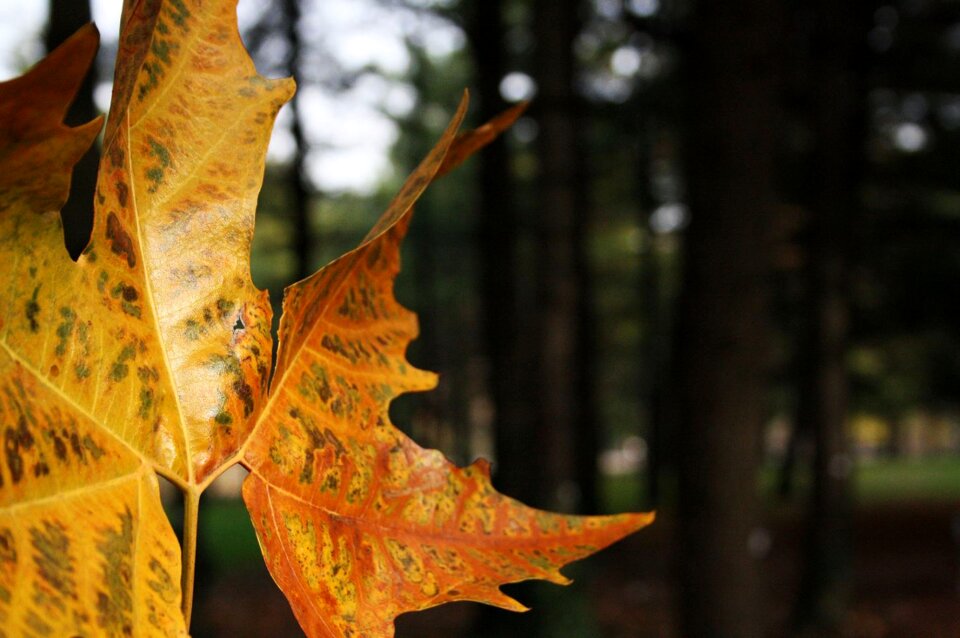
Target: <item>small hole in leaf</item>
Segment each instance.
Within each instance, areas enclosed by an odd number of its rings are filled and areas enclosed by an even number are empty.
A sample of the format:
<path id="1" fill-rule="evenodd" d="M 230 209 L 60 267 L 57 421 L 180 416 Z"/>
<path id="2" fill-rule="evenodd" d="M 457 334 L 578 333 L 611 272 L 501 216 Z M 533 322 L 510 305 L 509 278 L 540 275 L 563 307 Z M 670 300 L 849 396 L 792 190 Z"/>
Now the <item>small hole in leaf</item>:
<path id="1" fill-rule="evenodd" d="M 234 331 L 245 329 L 245 325 L 242 319 L 242 317 L 238 317 L 233 327 Z"/>

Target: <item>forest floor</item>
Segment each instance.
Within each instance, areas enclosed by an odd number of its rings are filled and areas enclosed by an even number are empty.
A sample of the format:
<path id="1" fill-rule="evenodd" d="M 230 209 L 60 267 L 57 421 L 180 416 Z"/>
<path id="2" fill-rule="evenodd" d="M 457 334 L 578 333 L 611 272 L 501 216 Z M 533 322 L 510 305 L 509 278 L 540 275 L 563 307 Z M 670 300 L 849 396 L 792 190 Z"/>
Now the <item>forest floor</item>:
<path id="1" fill-rule="evenodd" d="M 483 634 L 472 629 L 484 615 L 480 605 L 461 603 L 402 617 L 398 623 L 397 638 L 446 638 L 528 636 L 539 621 L 541 638 L 676 638 L 676 585 L 672 577 L 674 525 L 669 513 L 661 515 L 653 526 L 567 571 L 577 582 L 568 589 L 542 584 L 507 589 L 535 610 L 522 616 L 503 613 L 497 630 Z M 854 582 L 851 605 L 838 637 L 876 638 L 960 636 L 960 501 L 950 498 L 891 500 L 867 498 L 855 514 Z M 215 544 L 214 559 L 201 568 L 194 628 L 194 636 L 245 638 L 302 636 L 284 598 L 268 578 L 250 529 L 222 530 L 215 515 L 207 529 L 201 528 L 201 546 Z M 802 557 L 802 522 L 798 512 L 782 507 L 769 512 L 770 550 L 762 560 L 769 636 L 786 636 L 791 605 L 796 592 Z M 227 511 L 236 506 L 220 504 Z"/>

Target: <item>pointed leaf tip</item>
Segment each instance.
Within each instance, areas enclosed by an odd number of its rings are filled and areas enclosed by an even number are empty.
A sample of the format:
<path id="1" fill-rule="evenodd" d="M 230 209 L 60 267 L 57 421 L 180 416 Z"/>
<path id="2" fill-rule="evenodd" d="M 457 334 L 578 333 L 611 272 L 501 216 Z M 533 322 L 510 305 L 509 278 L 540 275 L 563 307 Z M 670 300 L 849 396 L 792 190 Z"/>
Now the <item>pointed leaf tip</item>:
<path id="1" fill-rule="evenodd" d="M 94 59 L 99 43 L 99 33 L 93 24 L 88 24 L 76 32 L 30 69 L 22 76 L 0 83 L 0 130 L 18 133 L 21 137 L 63 127 L 62 122 Z"/>
<path id="2" fill-rule="evenodd" d="M 75 128 L 64 126 L 63 120 L 88 70 L 97 48 L 98 34 L 93 25 L 86 25 L 22 76 L 0 83 L 0 158 L 0 189 L 6 200 L 4 215 L 25 214 L 35 216 L 47 214 L 41 223 L 59 243 L 62 251 L 62 234 L 59 230 L 59 216 L 52 214 L 58 212 L 68 195 L 72 167 L 92 144 L 102 125 L 100 118 Z M 17 201 L 20 206 L 10 206 Z"/>
<path id="3" fill-rule="evenodd" d="M 484 458 L 478 458 L 468 467 L 478 473 L 485 479 L 490 480 L 491 478 L 491 465 L 490 461 Z"/>
<path id="4" fill-rule="evenodd" d="M 437 174 L 438 177 L 444 176 L 459 166 L 473 155 L 496 139 L 520 118 L 529 106 L 529 102 L 521 102 L 500 114 L 485 124 L 475 129 L 466 131 L 458 135 L 446 156 L 442 165 Z"/>
<path id="5" fill-rule="evenodd" d="M 375 224 L 362 243 L 366 243 L 396 224 L 410 214 L 414 205 L 429 185 L 438 175 L 456 139 L 456 135 L 465 118 L 469 104 L 469 92 L 465 90 L 456 110 L 447 127 L 432 149 L 407 179 L 384 213 Z"/>

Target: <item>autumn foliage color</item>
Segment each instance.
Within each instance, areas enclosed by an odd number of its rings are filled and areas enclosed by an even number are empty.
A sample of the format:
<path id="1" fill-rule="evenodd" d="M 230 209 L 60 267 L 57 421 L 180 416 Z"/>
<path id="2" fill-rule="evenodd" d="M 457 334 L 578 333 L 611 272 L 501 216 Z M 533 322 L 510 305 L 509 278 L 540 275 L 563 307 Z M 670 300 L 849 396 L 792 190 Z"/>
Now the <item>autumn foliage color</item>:
<path id="1" fill-rule="evenodd" d="M 399 393 L 432 389 L 436 376 L 410 366 L 404 352 L 417 333 L 416 315 L 397 304 L 391 289 L 399 268 L 399 249 L 416 200 L 435 177 L 463 160 L 513 121 L 516 110 L 473 132 L 456 135 L 467 107 L 464 99 L 449 127 L 360 246 L 285 291 L 276 362 L 272 362 L 271 306 L 249 277 L 250 245 L 267 144 L 275 115 L 294 90 L 292 81 L 259 77 L 238 37 L 234 0 L 125 2 L 112 104 L 104 132 L 92 238 L 76 263 L 65 249 L 59 210 L 66 198 L 72 167 L 103 128 L 100 119 L 75 129 L 62 126 L 63 116 L 96 51 L 97 30 L 86 27 L 21 78 L 0 84 L 0 419 L 4 447 L 0 462 L 0 631 L 3 635 L 178 636 L 188 632 L 199 495 L 227 468 L 240 462 L 251 472 L 242 489 L 269 569 L 308 636 L 392 637 L 395 616 L 455 600 L 474 600 L 518 611 L 524 608 L 501 592 L 498 585 L 534 578 L 564 583 L 558 568 L 602 548 L 652 521 L 650 513 L 583 518 L 534 510 L 494 491 L 486 461 L 458 469 L 438 452 L 421 448 L 389 423 L 388 406 Z M 158 474 L 183 490 L 186 508 L 183 548 L 160 507 Z"/>

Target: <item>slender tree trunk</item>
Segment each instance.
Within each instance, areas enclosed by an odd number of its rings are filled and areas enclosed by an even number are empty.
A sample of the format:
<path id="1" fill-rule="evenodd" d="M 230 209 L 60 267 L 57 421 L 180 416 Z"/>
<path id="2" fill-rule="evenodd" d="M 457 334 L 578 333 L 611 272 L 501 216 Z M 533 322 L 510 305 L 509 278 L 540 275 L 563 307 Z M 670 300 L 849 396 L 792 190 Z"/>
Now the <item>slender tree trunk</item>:
<path id="1" fill-rule="evenodd" d="M 62 211 L 66 247 L 75 260 L 88 242 L 93 225 L 93 206 L 100 147 L 95 143 L 75 166 L 69 198 Z M 50 0 L 50 12 L 45 38 L 46 51 L 52 50 L 83 26 L 91 21 L 91 12 L 88 0 Z M 68 113 L 66 123 L 73 126 L 88 122 L 98 115 L 93 100 L 93 91 L 96 81 L 96 65 L 94 64 L 80 88 L 79 92 Z"/>
<path id="2" fill-rule="evenodd" d="M 641 299 L 647 332 L 643 349 L 643 362 L 644 374 L 642 392 L 647 418 L 647 434 L 648 452 L 647 457 L 645 501 L 642 506 L 647 509 L 655 509 L 662 504 L 664 478 L 672 475 L 671 433 L 673 422 L 667 392 L 671 389 L 668 382 L 671 367 L 670 350 L 671 299 L 667 296 L 663 238 L 654 236 L 651 231 L 641 275 Z"/>
<path id="3" fill-rule="evenodd" d="M 808 433 L 802 429 L 803 425 L 801 424 L 803 407 L 798 404 L 802 397 L 798 397 L 798 403 L 795 413 L 795 421 L 790 429 L 789 436 L 783 458 L 778 471 L 777 488 L 778 497 L 785 501 L 789 500 L 794 496 L 796 484 L 796 474 L 801 452 L 808 437 Z M 805 345 L 801 347 L 800 357 L 806 356 L 802 352 Z M 800 376 L 804 375 L 804 370 L 797 370 Z"/>
<path id="4" fill-rule="evenodd" d="M 647 234 L 644 250 L 641 256 L 639 288 L 640 307 L 643 335 L 640 351 L 641 382 L 639 390 L 646 418 L 646 439 L 648 447 L 645 482 L 646 509 L 655 509 L 660 502 L 661 492 L 661 475 L 664 465 L 665 426 L 663 392 L 666 357 L 664 356 L 665 326 L 662 304 L 663 292 L 663 276 L 658 239 L 649 223 L 650 217 L 659 202 L 653 195 L 652 172 L 656 132 L 660 122 L 648 112 L 643 114 L 642 133 L 639 143 L 638 168 L 640 226 Z"/>
<path id="5" fill-rule="evenodd" d="M 662 454 L 661 450 L 663 438 L 661 411 L 658 399 L 659 395 L 659 383 L 657 362 L 659 350 L 657 339 L 659 331 L 659 269 L 652 235 L 648 240 L 641 271 L 640 296 L 645 329 L 644 340 L 641 347 L 641 361 L 642 371 L 640 392 L 644 402 L 644 410 L 646 415 L 648 452 L 645 480 L 646 486 L 646 501 L 643 507 L 656 508 L 660 500 L 661 486 L 661 469 Z"/>
<path id="6" fill-rule="evenodd" d="M 478 154 L 478 246 L 480 265 L 480 287 L 483 309 L 483 347 L 489 362 L 487 377 L 494 415 L 492 421 L 495 451 L 494 480 L 499 490 L 528 504 L 541 503 L 538 483 L 540 458 L 535 433 L 534 385 L 531 370 L 535 357 L 528 310 L 519 295 L 520 282 L 530 275 L 522 272 L 519 252 L 521 233 L 520 212 L 515 195 L 516 180 L 511 169 L 511 154 L 502 136 Z M 480 120 L 486 122 L 507 107 L 500 94 L 500 83 L 507 71 L 503 0 L 486 0 L 470 6 L 468 35 L 472 45 Z M 502 610 L 485 607 L 481 615 L 478 636 L 498 636 L 517 633 L 534 638 L 542 634 L 541 619 L 532 613 L 519 617 Z"/>
<path id="7" fill-rule="evenodd" d="M 575 92 L 575 61 L 572 46 L 579 28 L 578 2 L 534 1 L 534 26 L 536 39 L 535 78 L 539 89 L 535 106 L 540 125 L 538 152 L 539 167 L 538 206 L 538 335 L 540 349 L 538 441 L 544 461 L 541 483 L 548 505 L 570 510 L 596 509 L 596 481 L 597 427 L 594 419 L 590 337 L 591 332 L 589 267 L 586 253 L 587 207 L 586 174 L 583 164 L 583 133 L 585 122 L 582 106 Z"/>
<path id="8" fill-rule="evenodd" d="M 813 486 L 804 570 L 796 613 L 798 628 L 815 636 L 836 628 L 842 618 L 849 595 L 852 533 L 851 455 L 845 428 L 847 413 L 847 379 L 845 363 L 848 325 L 847 280 L 851 225 L 859 206 L 858 197 L 865 141 L 865 111 L 862 67 L 863 49 L 870 14 L 863 2 L 834 3 L 828 0 L 818 0 L 814 5 L 813 74 L 816 79 L 812 105 L 816 144 L 811 173 L 811 220 L 808 237 L 807 328 L 800 392 L 800 430 L 812 433 L 815 444 Z"/>
<path id="9" fill-rule="evenodd" d="M 686 235 L 684 281 L 678 316 L 677 405 L 679 420 L 679 545 L 682 635 L 693 637 L 748 638 L 764 634 L 757 561 L 748 549 L 750 537 L 759 524 L 759 506 L 756 486 L 762 426 L 765 410 L 768 345 L 768 284 L 772 266 L 770 224 L 776 202 L 774 149 L 777 141 L 778 55 L 781 5 L 775 0 L 729 0 L 697 3 L 693 19 L 687 70 L 689 114 L 687 146 L 691 223 Z"/>
<path id="10" fill-rule="evenodd" d="M 296 277 L 301 279 L 313 273 L 313 239 L 310 221 L 310 210 L 311 200 L 305 172 L 307 145 L 302 126 L 302 118 L 300 104 L 300 93 L 303 88 L 303 81 L 301 65 L 302 44 L 299 32 L 300 16 L 300 0 L 283 0 L 282 7 L 284 14 L 283 24 L 289 48 L 286 66 L 289 74 L 297 83 L 297 92 L 289 103 L 291 119 L 291 133 L 295 143 L 295 153 L 289 168 L 287 189 L 290 195 L 293 220 L 292 236 L 294 253 L 297 259 Z"/>
<path id="11" fill-rule="evenodd" d="M 527 503 L 537 503 L 537 446 L 534 436 L 533 388 L 530 383 L 530 345 L 526 333 L 525 309 L 518 297 L 519 266 L 517 250 L 520 232 L 519 213 L 513 195 L 513 178 L 510 168 L 510 159 L 505 139 L 495 141 L 479 155 L 478 226 L 485 348 L 490 360 L 489 382 L 494 410 L 494 428 L 496 463 L 495 476 L 499 489 Z M 469 32 L 474 53 L 481 121 L 487 121 L 506 108 L 498 89 L 506 71 L 502 0 L 487 0 L 473 10 Z"/>

